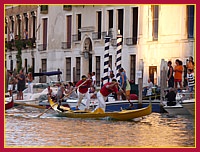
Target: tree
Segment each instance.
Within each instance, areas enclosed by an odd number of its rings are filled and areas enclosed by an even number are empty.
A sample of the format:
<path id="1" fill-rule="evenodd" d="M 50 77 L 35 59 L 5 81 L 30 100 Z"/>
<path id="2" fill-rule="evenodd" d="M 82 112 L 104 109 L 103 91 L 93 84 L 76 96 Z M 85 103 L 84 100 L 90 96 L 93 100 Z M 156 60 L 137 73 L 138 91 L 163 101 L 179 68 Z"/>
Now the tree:
<path id="1" fill-rule="evenodd" d="M 22 68 L 22 60 L 21 56 L 22 52 L 23 42 L 21 39 L 21 36 L 20 35 L 16 37 L 15 40 L 15 46 L 17 50 L 18 51 L 16 56 L 17 62 L 17 72 L 19 72 Z"/>

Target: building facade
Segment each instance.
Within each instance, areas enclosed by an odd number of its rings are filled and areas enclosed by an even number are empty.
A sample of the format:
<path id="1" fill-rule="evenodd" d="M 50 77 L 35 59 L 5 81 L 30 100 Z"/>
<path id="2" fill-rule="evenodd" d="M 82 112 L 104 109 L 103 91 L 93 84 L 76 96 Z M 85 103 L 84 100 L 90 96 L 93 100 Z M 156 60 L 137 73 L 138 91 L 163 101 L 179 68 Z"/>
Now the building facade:
<path id="1" fill-rule="evenodd" d="M 170 60 L 175 64 L 175 59 L 181 59 L 185 65 L 186 59 L 190 56 L 195 57 L 195 5 L 103 5 L 39 5 L 37 6 L 23 6 L 7 7 L 5 16 L 6 20 L 7 43 L 11 41 L 10 37 L 10 31 L 13 31 L 15 35 L 21 34 L 25 40 L 27 37 L 22 31 L 28 32 L 28 40 L 31 39 L 32 47 L 23 48 L 22 53 L 22 59 L 23 67 L 27 68 L 32 67 L 35 72 L 55 71 L 59 69 L 62 71 L 61 80 L 66 81 L 78 81 L 83 74 L 87 75 L 88 72 L 96 72 L 97 84 L 100 87 L 100 82 L 104 69 L 104 63 L 105 37 L 107 34 L 110 38 L 109 53 L 109 62 L 111 69 L 115 71 L 116 66 L 117 37 L 119 33 L 122 37 L 122 43 L 121 66 L 125 69 L 129 79 L 138 82 L 136 73 L 139 69 L 139 62 L 142 58 L 144 65 L 143 74 L 144 78 L 143 83 L 146 84 L 149 77 L 155 84 L 159 85 L 160 75 L 160 69 L 161 59 Z M 12 70 L 16 66 L 17 62 L 14 57 L 17 51 L 7 48 L 6 53 L 6 66 Z M 35 82 L 47 82 L 51 81 L 45 77 L 35 78 Z M 10 11 L 14 9 L 17 11 Z"/>

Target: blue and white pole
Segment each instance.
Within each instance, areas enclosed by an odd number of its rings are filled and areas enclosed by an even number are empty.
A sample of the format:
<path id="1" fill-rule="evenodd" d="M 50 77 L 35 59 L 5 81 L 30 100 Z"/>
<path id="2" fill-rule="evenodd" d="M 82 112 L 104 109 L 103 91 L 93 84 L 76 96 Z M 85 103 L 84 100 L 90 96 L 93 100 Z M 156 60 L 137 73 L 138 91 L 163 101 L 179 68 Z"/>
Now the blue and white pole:
<path id="1" fill-rule="evenodd" d="M 104 72 L 103 79 L 104 77 L 103 84 L 107 83 L 109 79 L 108 75 L 108 71 L 109 57 L 109 52 L 110 38 L 108 35 L 108 32 L 105 38 L 105 43 L 104 58 Z"/>
<path id="2" fill-rule="evenodd" d="M 118 30 L 117 41 L 117 45 L 116 60 L 116 74 L 117 72 L 116 77 L 117 81 L 120 80 L 120 73 L 118 72 L 121 67 L 121 61 L 122 57 L 121 59 L 122 53 L 122 35 L 120 35 L 120 30 Z"/>

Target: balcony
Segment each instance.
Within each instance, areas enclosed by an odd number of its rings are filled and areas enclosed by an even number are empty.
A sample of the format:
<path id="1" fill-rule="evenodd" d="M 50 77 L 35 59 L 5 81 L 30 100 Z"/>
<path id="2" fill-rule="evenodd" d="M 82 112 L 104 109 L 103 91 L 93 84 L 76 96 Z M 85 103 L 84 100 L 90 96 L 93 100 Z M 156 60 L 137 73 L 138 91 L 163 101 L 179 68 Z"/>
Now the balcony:
<path id="1" fill-rule="evenodd" d="M 112 38 L 113 38 L 113 31 L 109 31 L 108 34 L 109 37 Z M 104 39 L 107 35 L 107 32 L 102 32 L 102 36 Z"/>
<path id="2" fill-rule="evenodd" d="M 74 34 L 76 35 L 72 35 L 72 41 L 74 42 L 82 40 L 81 39 L 81 34 Z"/>
<path id="3" fill-rule="evenodd" d="M 63 5 L 63 10 L 67 11 L 71 11 L 72 9 L 72 5 Z"/>
<path id="4" fill-rule="evenodd" d="M 12 42 L 10 41 L 5 41 L 5 47 L 6 51 L 7 49 L 11 50 L 12 48 Z"/>
<path id="5" fill-rule="evenodd" d="M 101 32 L 93 32 L 92 35 L 92 39 L 95 40 L 101 39 Z"/>
<path id="6" fill-rule="evenodd" d="M 61 46 L 62 44 L 61 48 L 64 49 L 70 49 L 71 47 L 71 42 L 62 42 Z"/>
<path id="7" fill-rule="evenodd" d="M 137 43 L 137 37 L 132 37 L 134 38 L 128 38 L 124 39 L 126 40 L 126 45 L 130 46 L 131 45 L 136 45 Z"/>
<path id="8" fill-rule="evenodd" d="M 23 39 L 21 40 L 22 44 L 22 48 L 26 49 L 29 48 L 31 49 L 36 48 L 35 38 L 31 38 L 27 39 Z"/>
<path id="9" fill-rule="evenodd" d="M 31 48 L 36 48 L 36 45 L 35 38 L 29 38 L 28 42 L 28 46 Z"/>
<path id="10" fill-rule="evenodd" d="M 48 14 L 48 5 L 41 5 L 40 8 L 40 13 L 43 14 Z"/>
<path id="11" fill-rule="evenodd" d="M 113 47 L 117 47 L 117 39 L 111 39 L 111 41 L 110 42 Z"/>
<path id="12" fill-rule="evenodd" d="M 38 44 L 38 51 L 45 51 L 47 47 L 47 44 Z"/>

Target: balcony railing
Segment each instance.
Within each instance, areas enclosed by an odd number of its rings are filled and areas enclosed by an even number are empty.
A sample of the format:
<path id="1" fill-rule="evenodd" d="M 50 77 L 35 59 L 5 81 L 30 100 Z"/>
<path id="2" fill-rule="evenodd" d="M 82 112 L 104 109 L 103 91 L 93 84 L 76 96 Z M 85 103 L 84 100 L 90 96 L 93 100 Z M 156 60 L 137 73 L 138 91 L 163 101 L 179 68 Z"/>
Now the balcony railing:
<path id="1" fill-rule="evenodd" d="M 81 39 L 81 34 L 74 34 L 76 35 L 72 35 L 72 41 L 74 42 L 82 40 Z"/>
<path id="2" fill-rule="evenodd" d="M 72 10 L 72 5 L 63 5 L 63 10 L 70 11 Z"/>
<path id="3" fill-rule="evenodd" d="M 40 13 L 43 14 L 48 14 L 48 5 L 41 5 L 40 8 Z"/>
<path id="4" fill-rule="evenodd" d="M 126 40 L 126 45 L 136 45 L 137 43 L 137 37 L 133 37 L 135 38 L 128 38 L 124 39 Z"/>
<path id="5" fill-rule="evenodd" d="M 6 41 L 5 44 L 6 48 L 10 50 L 17 50 L 17 47 L 20 47 L 21 49 L 34 48 L 36 47 L 35 38 L 31 38 L 27 39 L 22 39 L 11 41 Z"/>
<path id="6" fill-rule="evenodd" d="M 95 40 L 101 39 L 101 32 L 93 32 L 92 35 L 92 39 Z"/>
<path id="7" fill-rule="evenodd" d="M 38 44 L 38 51 L 42 51 L 46 50 L 47 46 L 47 44 Z"/>
<path id="8" fill-rule="evenodd" d="M 117 39 L 111 39 L 110 42 L 113 47 L 116 47 L 117 45 Z"/>
<path id="9" fill-rule="evenodd" d="M 112 38 L 113 38 L 113 31 L 109 31 L 108 34 L 109 37 Z M 107 35 L 107 32 L 102 32 L 102 36 L 104 39 Z"/>
<path id="10" fill-rule="evenodd" d="M 36 45 L 35 38 L 29 38 L 28 45 L 30 48 L 36 48 Z"/>
<path id="11" fill-rule="evenodd" d="M 62 42 L 62 44 L 61 48 L 64 49 L 70 49 L 71 47 L 71 42 Z"/>
<path id="12" fill-rule="evenodd" d="M 12 50 L 13 42 L 9 41 L 5 41 L 5 45 L 6 49 Z"/>

